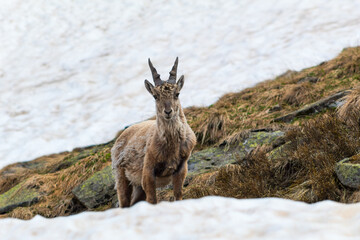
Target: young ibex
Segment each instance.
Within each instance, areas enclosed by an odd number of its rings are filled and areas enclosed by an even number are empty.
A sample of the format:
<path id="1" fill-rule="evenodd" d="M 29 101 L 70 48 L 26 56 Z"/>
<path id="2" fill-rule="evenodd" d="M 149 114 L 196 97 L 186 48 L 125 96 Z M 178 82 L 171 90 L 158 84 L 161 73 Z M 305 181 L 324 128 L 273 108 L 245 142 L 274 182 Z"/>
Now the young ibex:
<path id="1" fill-rule="evenodd" d="M 184 84 L 184 76 L 182 75 L 176 83 L 178 59 L 177 57 L 171 72 L 168 81 L 162 81 L 159 75 L 149 59 L 148 61 L 152 74 L 155 85 L 155 88 L 149 81 L 145 80 L 145 86 L 148 92 L 154 97 L 156 104 L 156 120 L 149 120 L 132 126 L 126 129 L 117 139 L 111 151 L 112 157 L 112 166 L 116 182 L 116 186 L 120 207 L 127 207 L 131 206 L 139 201 L 144 200 L 153 204 L 157 203 L 156 188 L 166 186 L 172 180 L 175 199 L 182 200 L 182 188 L 187 172 L 187 161 L 196 143 L 196 138 L 194 133 L 188 124 L 180 104 L 179 97 L 179 93 Z"/>

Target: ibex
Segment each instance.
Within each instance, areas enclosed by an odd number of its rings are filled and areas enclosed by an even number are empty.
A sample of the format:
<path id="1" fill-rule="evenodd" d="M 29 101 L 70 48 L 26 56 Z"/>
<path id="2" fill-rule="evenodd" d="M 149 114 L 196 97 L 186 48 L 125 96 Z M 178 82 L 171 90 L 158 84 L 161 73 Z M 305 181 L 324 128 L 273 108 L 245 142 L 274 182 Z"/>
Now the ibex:
<path id="1" fill-rule="evenodd" d="M 128 207 L 133 205 L 139 201 L 145 200 L 150 203 L 157 204 L 156 188 L 166 186 L 172 180 L 175 199 L 182 200 L 182 188 L 187 172 L 187 162 L 196 143 L 196 138 L 194 133 L 188 124 L 179 101 L 179 94 L 184 84 L 184 76 L 182 75 L 176 83 L 178 60 L 177 57 L 170 73 L 169 79 L 166 81 L 161 80 L 159 75 L 149 59 L 148 63 L 151 70 L 155 86 L 145 79 L 145 86 L 148 92 L 154 97 L 156 104 L 156 120 L 149 120 L 131 126 L 123 131 L 116 141 L 111 151 L 113 172 L 115 177 L 117 194 L 120 207 Z"/>

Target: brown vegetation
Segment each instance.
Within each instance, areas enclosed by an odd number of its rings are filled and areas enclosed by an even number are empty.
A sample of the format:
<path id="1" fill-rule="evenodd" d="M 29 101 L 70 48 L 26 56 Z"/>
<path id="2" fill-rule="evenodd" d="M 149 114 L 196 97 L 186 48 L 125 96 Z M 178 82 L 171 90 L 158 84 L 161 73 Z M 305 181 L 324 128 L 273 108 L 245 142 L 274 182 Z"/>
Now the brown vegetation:
<path id="1" fill-rule="evenodd" d="M 238 198 L 256 198 L 270 196 L 271 194 L 271 184 L 273 177 L 270 168 L 270 164 L 263 151 L 259 151 L 255 154 L 251 153 L 245 160 L 241 160 L 241 163 L 234 165 L 228 165 L 211 174 L 200 182 L 198 178 L 188 188 L 185 194 L 185 198 L 198 198 L 209 195 L 214 195 Z"/>
<path id="2" fill-rule="evenodd" d="M 63 162 L 64 158 L 68 157 L 71 153 L 65 152 L 66 153 L 54 154 L 50 155 L 39 158 L 31 162 L 31 165 L 26 162 L 17 163 L 9 165 L 4 168 L 0 170 L 0 194 L 4 193 L 17 184 L 35 174 L 40 174 L 49 172 L 53 166 L 55 166 Z"/>
<path id="3" fill-rule="evenodd" d="M 304 82 L 306 83 L 298 84 L 294 84 L 293 86 L 289 86 L 289 88 L 285 90 L 284 94 L 282 98 L 282 101 L 290 105 L 293 105 L 298 106 L 308 102 L 309 98 L 311 98 L 311 92 L 312 84 L 308 82 Z"/>
<path id="4" fill-rule="evenodd" d="M 71 191 L 74 187 L 83 182 L 93 174 L 111 163 L 110 154 L 110 149 L 109 147 L 82 159 L 68 168 L 53 173 L 41 174 L 36 173 L 31 175 L 27 179 L 24 187 L 31 188 L 35 188 L 43 194 L 38 203 L 29 207 L 20 207 L 15 209 L 6 215 L 9 217 L 14 217 L 24 219 L 29 219 L 38 214 L 47 217 L 65 216 L 86 210 L 74 197 Z"/>
<path id="5" fill-rule="evenodd" d="M 265 153 L 273 148 L 264 148 L 253 151 L 244 159 L 239 159 L 238 165 L 229 165 L 221 168 L 217 171 L 194 179 L 187 188 L 185 194 L 185 198 L 197 198 L 209 195 L 215 195 L 239 198 L 280 197 L 311 203 L 327 199 L 343 202 L 352 202 L 359 198 L 352 195 L 354 191 L 342 185 L 338 180 L 334 171 L 335 163 L 340 160 L 355 155 L 360 147 L 360 132 L 352 131 L 352 127 L 345 125 L 336 118 L 335 114 L 331 113 L 306 122 L 302 126 L 291 130 L 287 133 L 283 153 L 270 161 Z"/>
<path id="6" fill-rule="evenodd" d="M 261 197 L 273 196 L 311 202 L 327 199 L 343 202 L 360 202 L 360 191 L 355 191 L 344 186 L 335 177 L 334 164 L 341 159 L 357 154 L 360 148 L 359 137 L 359 98 L 360 91 L 357 87 L 360 82 L 360 47 L 345 49 L 339 56 L 332 60 L 299 72 L 289 71 L 271 81 L 266 81 L 237 93 L 226 94 L 211 106 L 199 108 L 195 107 L 184 109 L 189 124 L 197 136 L 197 150 L 225 143 L 230 145 L 238 143 L 253 129 L 262 128 L 287 131 L 286 140 L 281 154 L 268 160 L 272 149 L 278 145 L 252 151 L 247 157 L 238 159 L 238 164 L 223 167 L 213 172 L 204 173 L 190 179 L 184 192 L 184 198 L 197 198 L 209 195 L 216 195 L 240 198 Z M 71 193 L 71 189 L 97 171 L 110 164 L 110 150 L 112 143 L 99 147 L 95 152 L 91 149 L 83 149 L 50 157 L 44 157 L 48 165 L 36 170 L 18 165 L 16 170 L 10 170 L 11 165 L 0 171 L 0 188 L 2 193 L 26 179 L 26 186 L 39 188 L 44 194 L 39 202 L 29 207 L 22 207 L 0 217 L 7 216 L 28 219 L 38 214 L 48 217 L 71 214 L 84 210 Z M 346 97 L 346 103 L 336 112 L 332 109 L 309 116 L 294 119 L 289 123 L 273 123 L 272 120 L 337 92 L 353 88 L 352 93 Z M 166 189 L 158 193 L 159 199 L 166 200 L 172 199 Z M 87 153 L 76 159 L 75 163 L 69 166 L 61 164 L 82 154 Z M 277 105 L 281 107 L 274 111 L 270 110 Z M 110 208 L 110 204 L 100 209 Z"/>
<path id="7" fill-rule="evenodd" d="M 345 103 L 341 106 L 339 108 L 337 112 L 340 119 L 342 120 L 353 127 L 356 131 L 360 131 L 360 87 L 356 87 L 358 88 L 353 89 L 350 94 L 343 98 Z"/>

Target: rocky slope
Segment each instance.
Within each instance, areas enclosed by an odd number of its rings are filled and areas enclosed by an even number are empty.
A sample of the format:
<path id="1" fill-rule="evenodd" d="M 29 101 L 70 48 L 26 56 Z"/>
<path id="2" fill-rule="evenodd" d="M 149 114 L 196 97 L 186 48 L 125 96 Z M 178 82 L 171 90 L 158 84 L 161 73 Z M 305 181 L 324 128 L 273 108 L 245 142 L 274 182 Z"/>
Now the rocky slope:
<path id="1" fill-rule="evenodd" d="M 228 93 L 211 106 L 202 108 L 191 107 L 186 109 L 187 118 L 197 137 L 198 144 L 189 162 L 189 173 L 185 184 L 184 193 L 185 198 L 197 198 L 209 195 L 228 196 L 238 198 L 279 197 L 308 202 L 315 202 L 327 199 L 347 203 L 360 201 L 359 180 L 359 161 L 357 155 L 360 148 L 359 110 L 360 102 L 360 91 L 357 87 L 360 81 L 360 47 L 345 49 L 339 56 L 332 60 L 299 72 L 289 71 L 278 77 L 237 93 Z M 116 206 L 117 201 L 113 187 L 114 181 L 111 171 L 111 162 L 110 151 L 113 141 L 104 144 L 76 149 L 72 151 L 42 157 L 29 162 L 23 162 L 10 165 L 0 170 L 0 217 L 13 217 L 28 219 L 37 214 L 47 217 L 53 217 L 73 214 L 87 210 L 103 210 Z M 173 200 L 171 186 L 157 191 L 161 200 Z"/>

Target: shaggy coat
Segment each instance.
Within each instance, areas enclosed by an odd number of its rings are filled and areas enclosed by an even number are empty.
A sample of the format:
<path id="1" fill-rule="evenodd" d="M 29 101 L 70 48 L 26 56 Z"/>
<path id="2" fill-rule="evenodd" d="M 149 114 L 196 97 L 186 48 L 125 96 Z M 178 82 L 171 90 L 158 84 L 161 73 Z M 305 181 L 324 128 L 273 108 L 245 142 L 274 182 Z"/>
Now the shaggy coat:
<path id="1" fill-rule="evenodd" d="M 156 188 L 168 185 L 172 179 L 175 199 L 182 200 L 182 186 L 187 173 L 187 162 L 196 143 L 196 137 L 187 122 L 178 98 L 179 94 L 184 82 L 183 75 L 176 84 L 171 78 L 176 77 L 177 59 L 168 81 L 162 81 L 149 60 L 150 69 L 156 73 L 154 79 L 155 87 L 145 79 L 145 85 L 149 93 L 153 95 L 156 101 L 156 120 L 151 120 L 136 124 L 126 129 L 117 139 L 111 151 L 113 170 L 116 182 L 116 186 L 119 202 L 121 207 L 128 207 L 143 199 L 153 204 L 157 203 L 156 192 Z"/>

